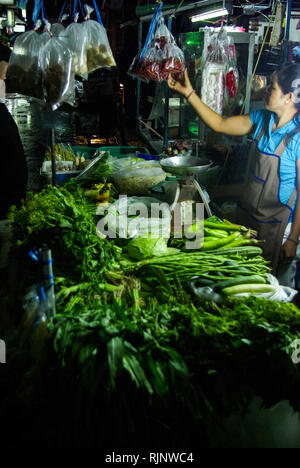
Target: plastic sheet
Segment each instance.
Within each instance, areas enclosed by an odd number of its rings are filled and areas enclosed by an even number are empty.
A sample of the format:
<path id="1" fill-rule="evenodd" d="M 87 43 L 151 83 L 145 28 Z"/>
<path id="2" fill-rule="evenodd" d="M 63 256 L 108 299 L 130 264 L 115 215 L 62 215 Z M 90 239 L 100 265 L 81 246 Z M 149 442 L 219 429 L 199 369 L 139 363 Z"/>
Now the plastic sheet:
<path id="1" fill-rule="evenodd" d="M 128 197 L 124 196 L 117 200 L 114 204 L 110 206 L 106 215 L 97 225 L 97 232 L 100 237 L 121 238 L 129 239 L 139 237 L 162 237 L 166 239 L 170 237 L 171 213 L 167 204 L 163 204 L 155 198 L 151 197 Z M 160 206 L 160 214 L 158 212 Z"/>

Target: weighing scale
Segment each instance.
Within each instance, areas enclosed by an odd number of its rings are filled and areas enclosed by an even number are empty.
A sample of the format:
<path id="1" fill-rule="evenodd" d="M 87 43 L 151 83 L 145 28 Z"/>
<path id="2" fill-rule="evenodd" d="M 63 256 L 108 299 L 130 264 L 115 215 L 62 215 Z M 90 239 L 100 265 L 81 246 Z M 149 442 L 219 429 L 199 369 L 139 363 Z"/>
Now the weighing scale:
<path id="1" fill-rule="evenodd" d="M 201 187 L 195 178 L 197 174 L 207 171 L 214 163 L 206 158 L 189 156 L 173 156 L 160 160 L 160 165 L 165 172 L 177 177 L 172 180 L 168 180 L 161 185 L 161 190 L 163 194 L 160 198 L 169 203 L 172 212 L 177 203 L 182 203 L 180 204 L 199 202 L 204 204 L 208 217 L 213 216 L 203 191 Z"/>

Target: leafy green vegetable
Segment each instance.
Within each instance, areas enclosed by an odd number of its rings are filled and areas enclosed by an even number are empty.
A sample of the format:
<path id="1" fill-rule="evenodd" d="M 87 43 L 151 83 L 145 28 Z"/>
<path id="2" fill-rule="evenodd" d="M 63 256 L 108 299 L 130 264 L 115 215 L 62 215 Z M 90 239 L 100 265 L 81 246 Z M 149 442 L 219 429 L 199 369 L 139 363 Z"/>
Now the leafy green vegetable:
<path id="1" fill-rule="evenodd" d="M 130 258 L 137 260 L 141 260 L 153 257 L 157 257 L 174 254 L 179 252 L 179 250 L 175 248 L 168 248 L 167 243 L 165 239 L 161 237 L 150 237 L 150 236 L 146 238 L 138 237 L 129 241 L 127 245 L 126 249 Z"/>
<path id="2" fill-rule="evenodd" d="M 77 281 L 101 282 L 108 267 L 113 268 L 119 255 L 119 249 L 108 239 L 101 239 L 97 236 L 96 227 L 98 219 L 95 214 L 95 205 L 87 200 L 81 187 L 71 184 L 71 190 L 63 186 L 59 188 L 52 186 L 48 186 L 38 194 L 29 193 L 27 198 L 23 203 L 20 209 L 13 207 L 9 215 L 12 226 L 15 243 L 26 252 L 33 248 L 39 248 L 46 247 L 52 250 L 52 256 L 54 260 L 55 275 L 68 277 Z"/>

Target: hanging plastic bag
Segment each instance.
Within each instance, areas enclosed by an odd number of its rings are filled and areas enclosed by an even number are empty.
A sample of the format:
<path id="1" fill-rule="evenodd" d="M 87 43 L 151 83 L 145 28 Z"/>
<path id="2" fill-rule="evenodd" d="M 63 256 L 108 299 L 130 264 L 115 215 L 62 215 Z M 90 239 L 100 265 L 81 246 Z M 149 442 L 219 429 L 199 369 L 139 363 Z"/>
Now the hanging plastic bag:
<path id="1" fill-rule="evenodd" d="M 212 33 L 208 40 L 208 44 L 206 50 L 204 50 L 202 59 L 203 61 L 202 75 L 201 92 L 201 100 L 218 114 L 222 114 L 223 109 L 230 99 L 234 99 L 237 94 L 239 80 L 239 76 L 236 61 L 235 48 L 234 43 L 232 38 L 228 36 L 225 30 L 222 27 L 220 31 Z"/>
<path id="2" fill-rule="evenodd" d="M 65 31 L 65 28 L 63 24 L 59 23 L 55 23 L 51 25 L 51 32 L 53 36 L 58 37 L 60 34 L 61 33 Z"/>
<path id="3" fill-rule="evenodd" d="M 161 11 L 162 7 L 162 2 L 157 8 L 153 16 L 145 43 L 142 51 L 137 54 L 128 70 L 128 74 L 146 82 L 153 81 L 161 81 L 168 80 L 169 74 L 174 74 L 183 75 L 185 68 L 185 62 L 184 55 L 180 48 L 177 46 L 173 36 L 165 24 Z"/>
<path id="4" fill-rule="evenodd" d="M 228 63 L 227 67 L 225 80 L 226 86 L 226 100 L 229 100 L 235 98 L 237 94 L 239 82 L 239 74 L 237 64 L 236 54 L 234 42 L 232 37 L 228 36 L 228 44 L 225 48 L 225 52 L 228 58 Z"/>
<path id="5" fill-rule="evenodd" d="M 228 58 L 225 51 L 225 43 L 227 40 L 226 32 L 222 30 L 211 38 L 210 44 L 207 50 L 207 54 L 202 72 L 201 95 L 202 101 L 218 114 L 222 114 L 224 102 L 224 96 L 225 80 L 228 64 Z"/>
<path id="6" fill-rule="evenodd" d="M 53 110 L 54 110 L 64 103 L 74 106 L 75 100 L 75 81 L 73 71 L 73 55 L 69 48 L 66 40 L 56 37 L 52 37 L 40 51 L 40 64 L 43 75 L 43 81 L 45 97 L 46 101 L 50 104 Z"/>
<path id="7" fill-rule="evenodd" d="M 73 54 L 73 63 L 74 71 L 75 75 L 78 75 L 85 79 L 89 78 L 88 77 L 87 56 L 87 37 L 86 32 L 82 23 L 74 22 L 67 27 L 64 31 L 59 34 L 59 37 L 67 40 L 68 46 Z"/>
<path id="8" fill-rule="evenodd" d="M 15 41 L 13 51 L 10 57 L 7 73 L 6 86 L 7 93 L 19 93 L 28 96 L 34 97 L 39 99 L 43 99 L 42 76 L 39 63 L 39 54 L 41 46 L 41 36 L 34 30 L 30 30 L 18 36 Z"/>
<path id="9" fill-rule="evenodd" d="M 185 60 L 184 55 L 181 49 L 174 42 L 165 46 L 166 51 L 166 55 L 163 59 L 162 68 L 162 80 L 168 80 L 169 74 L 176 75 L 183 75 L 185 68 Z"/>
<path id="10" fill-rule="evenodd" d="M 97 11 L 97 16 L 101 23 L 90 19 L 90 14 L 93 9 L 87 5 L 85 5 L 85 10 L 87 13 L 85 20 L 82 24 L 87 44 L 86 53 L 88 74 L 101 68 L 110 68 L 116 66 L 116 64 L 108 39 L 106 30 L 103 25 L 98 10 Z"/>
<path id="11" fill-rule="evenodd" d="M 44 31 L 39 36 L 40 43 L 40 47 L 42 47 L 49 41 L 52 36 L 51 29 L 51 24 L 47 21 L 45 21 Z"/>

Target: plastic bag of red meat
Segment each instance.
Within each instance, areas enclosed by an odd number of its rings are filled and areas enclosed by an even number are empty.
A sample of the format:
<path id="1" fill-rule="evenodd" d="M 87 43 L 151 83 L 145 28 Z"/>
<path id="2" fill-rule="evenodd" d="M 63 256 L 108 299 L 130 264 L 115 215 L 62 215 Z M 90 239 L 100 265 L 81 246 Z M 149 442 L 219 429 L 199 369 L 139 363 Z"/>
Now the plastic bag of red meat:
<path id="1" fill-rule="evenodd" d="M 236 54 L 234 42 L 232 37 L 228 37 L 228 49 L 226 50 L 226 54 L 228 57 L 228 65 L 225 78 L 227 99 L 234 99 L 237 94 L 239 82 L 239 74 L 237 64 Z"/>
<path id="2" fill-rule="evenodd" d="M 160 3 L 156 10 L 152 19 L 144 46 L 142 50 L 134 59 L 128 71 L 128 74 L 146 82 L 153 81 L 161 81 L 168 80 L 169 73 L 176 74 L 183 74 L 185 69 L 185 62 L 184 55 L 180 48 L 177 46 L 173 36 L 165 24 L 161 11 L 162 3 Z"/>
<path id="3" fill-rule="evenodd" d="M 204 55 L 204 63 L 202 69 L 201 92 L 201 97 L 202 101 L 219 114 L 221 115 L 227 100 L 236 96 L 238 83 L 238 73 L 236 65 L 235 52 L 234 45 L 224 29 L 211 36 L 210 40 Z"/>

